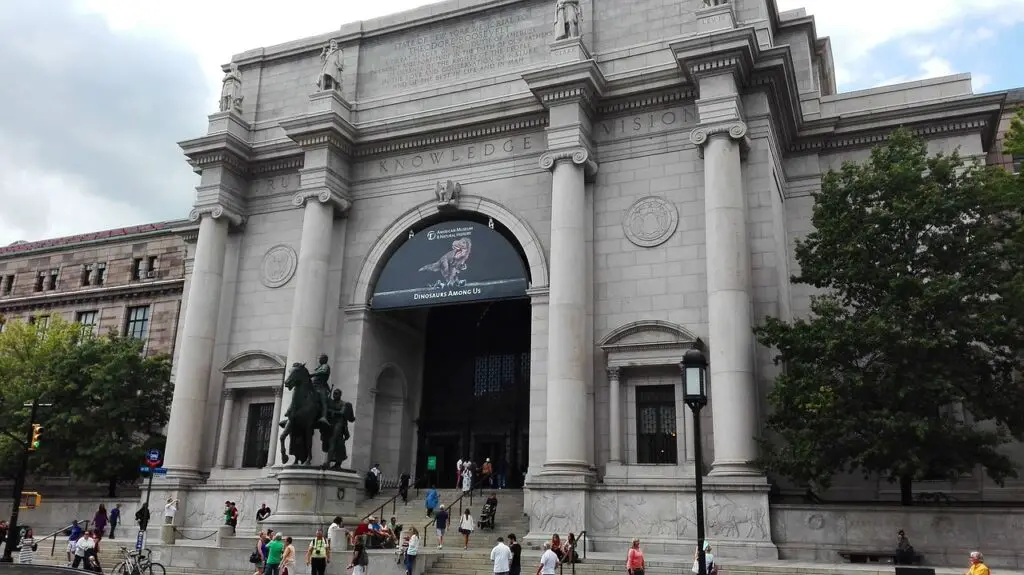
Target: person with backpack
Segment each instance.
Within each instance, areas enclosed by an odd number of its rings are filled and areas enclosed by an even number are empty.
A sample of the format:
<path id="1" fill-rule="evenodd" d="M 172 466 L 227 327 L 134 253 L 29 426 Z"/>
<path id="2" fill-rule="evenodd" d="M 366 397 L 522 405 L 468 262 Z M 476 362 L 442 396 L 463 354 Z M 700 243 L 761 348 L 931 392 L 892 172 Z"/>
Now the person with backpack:
<path id="1" fill-rule="evenodd" d="M 354 547 L 352 557 L 346 570 L 352 570 L 352 575 L 365 575 L 369 560 L 368 555 L 362 542 L 357 542 Z"/>
<path id="2" fill-rule="evenodd" d="M 705 560 L 705 575 L 718 575 L 718 569 L 714 561 L 714 557 L 711 552 L 712 548 L 708 541 L 703 541 L 703 549 Z M 700 549 L 699 547 L 694 556 L 695 559 L 693 564 L 692 573 L 700 575 Z"/>
<path id="3" fill-rule="evenodd" d="M 305 559 L 306 565 L 311 566 L 311 575 L 325 575 L 327 565 L 330 560 L 331 547 L 329 542 L 324 536 L 323 529 L 317 529 L 315 538 L 311 541 L 307 550 Z"/>

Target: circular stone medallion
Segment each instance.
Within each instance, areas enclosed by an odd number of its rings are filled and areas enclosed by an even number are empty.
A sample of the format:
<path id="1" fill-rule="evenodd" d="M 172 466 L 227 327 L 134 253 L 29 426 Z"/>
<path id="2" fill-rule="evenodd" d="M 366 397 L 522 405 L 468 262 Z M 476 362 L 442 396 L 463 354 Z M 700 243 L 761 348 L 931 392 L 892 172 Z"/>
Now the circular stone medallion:
<path id="1" fill-rule="evenodd" d="M 286 284 L 294 275 L 297 265 L 297 255 L 293 249 L 284 245 L 280 245 L 270 248 L 265 254 L 262 266 L 262 283 L 268 288 L 277 288 Z"/>
<path id="2" fill-rule="evenodd" d="M 678 212 L 673 204 L 660 197 L 645 197 L 635 202 L 627 211 L 623 221 L 623 227 L 626 237 L 635 245 L 648 248 L 657 246 L 668 240 L 675 233 L 678 223 Z"/>

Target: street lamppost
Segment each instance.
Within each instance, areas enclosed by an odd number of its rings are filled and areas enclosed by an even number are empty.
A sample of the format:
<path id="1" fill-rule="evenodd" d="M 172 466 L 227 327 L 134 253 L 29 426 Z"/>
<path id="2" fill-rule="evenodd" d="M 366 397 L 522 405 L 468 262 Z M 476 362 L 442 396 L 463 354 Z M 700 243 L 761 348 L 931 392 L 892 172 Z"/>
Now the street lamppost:
<path id="1" fill-rule="evenodd" d="M 708 362 L 705 356 L 700 349 L 703 343 L 698 340 L 693 348 L 686 352 L 680 365 L 682 374 L 684 393 L 684 402 L 690 407 L 693 417 L 695 468 L 695 483 L 697 538 L 699 575 L 707 575 L 706 558 L 704 548 L 705 531 L 703 497 L 703 469 L 701 423 L 700 412 L 707 404 L 707 398 L 706 377 Z"/>

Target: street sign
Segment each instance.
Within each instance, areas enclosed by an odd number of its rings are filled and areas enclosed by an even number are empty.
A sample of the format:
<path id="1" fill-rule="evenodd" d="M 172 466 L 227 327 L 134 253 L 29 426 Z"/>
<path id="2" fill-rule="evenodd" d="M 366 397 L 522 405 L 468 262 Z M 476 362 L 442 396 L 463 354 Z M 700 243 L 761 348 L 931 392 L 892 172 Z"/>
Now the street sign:
<path id="1" fill-rule="evenodd" d="M 139 469 L 140 473 L 146 474 L 151 472 L 155 474 L 167 474 L 167 468 L 157 467 L 151 467 L 147 466 L 140 466 Z"/>
<path id="2" fill-rule="evenodd" d="M 427 456 L 427 471 L 437 471 L 437 456 Z"/>
<path id="3" fill-rule="evenodd" d="M 152 468 L 158 468 L 162 463 L 162 458 L 160 450 L 156 449 L 150 449 L 146 455 L 146 465 Z"/>
<path id="4" fill-rule="evenodd" d="M 145 531 L 140 530 L 138 533 L 135 546 L 136 551 L 140 551 L 143 549 L 145 540 Z"/>

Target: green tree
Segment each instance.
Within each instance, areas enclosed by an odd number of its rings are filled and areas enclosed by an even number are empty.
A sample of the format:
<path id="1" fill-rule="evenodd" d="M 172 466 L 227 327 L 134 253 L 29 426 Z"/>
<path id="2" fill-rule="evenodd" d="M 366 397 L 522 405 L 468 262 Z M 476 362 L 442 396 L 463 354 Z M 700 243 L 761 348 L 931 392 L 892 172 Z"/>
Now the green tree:
<path id="1" fill-rule="evenodd" d="M 1001 170 L 966 164 L 957 154 L 928 157 L 925 143 L 900 129 L 863 164 L 846 163 L 840 171 L 827 173 L 813 210 L 814 231 L 796 245 L 800 274 L 792 281 L 812 285 L 820 291 L 811 301 L 811 317 L 788 323 L 772 317 L 754 331 L 761 343 L 778 351 L 776 361 L 785 365 L 770 394 L 772 409 L 762 446 L 765 469 L 810 487 L 826 488 L 838 472 L 877 474 L 900 484 L 902 504 L 912 504 L 912 481 L 940 476 L 952 479 L 981 465 L 997 483 L 1018 473 L 1000 446 L 1024 433 L 1024 386 L 1014 376 L 1023 366 L 1019 352 L 1024 349 L 1024 181 Z M 969 420 L 956 416 L 958 404 Z"/>
<path id="2" fill-rule="evenodd" d="M 1014 156 L 1024 156 L 1024 108 L 1017 109 L 1017 111 L 1004 138 L 1003 148 L 1005 153 Z"/>
<path id="3" fill-rule="evenodd" d="M 161 447 L 164 440 L 160 430 L 167 423 L 173 388 L 169 381 L 171 361 L 165 356 L 145 357 L 142 353 L 142 342 L 113 335 L 100 337 L 81 334 L 80 327 L 54 318 L 46 331 L 36 334 L 36 342 L 44 342 L 41 349 L 59 348 L 59 352 L 37 354 L 39 358 L 31 371 L 37 374 L 38 387 L 42 400 L 53 405 L 41 411 L 39 418 L 44 427 L 41 449 L 32 458 L 31 471 L 40 474 L 67 474 L 83 480 L 109 483 L 112 497 L 118 482 L 138 478 L 138 468 L 148 447 Z M 35 333 L 20 326 L 22 340 L 30 338 Z M 0 449 L 0 458 L 9 461 L 6 450 Z M 12 369 L 22 369 L 21 364 L 11 361 Z"/>

